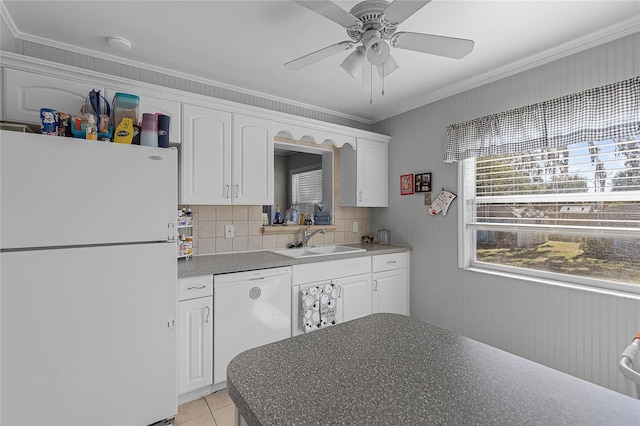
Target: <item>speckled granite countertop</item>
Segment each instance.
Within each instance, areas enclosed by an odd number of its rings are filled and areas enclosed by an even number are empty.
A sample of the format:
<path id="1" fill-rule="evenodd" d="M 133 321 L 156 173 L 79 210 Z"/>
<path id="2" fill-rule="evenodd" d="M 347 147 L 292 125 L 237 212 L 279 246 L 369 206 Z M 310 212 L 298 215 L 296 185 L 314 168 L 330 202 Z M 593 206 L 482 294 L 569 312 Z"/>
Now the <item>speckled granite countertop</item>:
<path id="1" fill-rule="evenodd" d="M 640 401 L 423 322 L 395 314 L 376 314 L 243 352 L 230 362 L 227 372 L 227 390 L 237 408 L 249 425 L 328 425 L 339 424 L 362 425 L 431 425 L 440 424 L 463 425 L 523 425 L 528 424 L 551 425 L 638 425 L 640 420 Z"/>
<path id="2" fill-rule="evenodd" d="M 348 253 L 336 255 L 331 255 L 301 259 L 295 259 L 265 251 L 217 254 L 213 255 L 195 256 L 189 259 L 178 259 L 178 278 L 227 273 L 279 267 L 307 263 L 340 259 L 409 251 L 411 247 L 395 245 L 370 244 L 342 244 L 350 247 L 365 248 L 365 252 Z"/>

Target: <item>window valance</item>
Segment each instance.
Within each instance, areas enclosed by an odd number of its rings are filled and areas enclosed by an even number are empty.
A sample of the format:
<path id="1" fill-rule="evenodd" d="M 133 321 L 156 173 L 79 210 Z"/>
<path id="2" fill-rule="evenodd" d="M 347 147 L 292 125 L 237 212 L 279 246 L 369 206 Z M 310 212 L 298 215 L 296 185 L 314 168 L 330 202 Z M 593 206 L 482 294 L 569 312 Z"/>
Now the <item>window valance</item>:
<path id="1" fill-rule="evenodd" d="M 514 154 L 528 152 L 540 149 L 552 149 L 564 147 L 577 142 L 627 138 L 640 134 L 640 75 L 627 80 L 504 112 L 479 118 L 466 122 L 448 126 L 446 137 L 446 149 L 444 161 L 449 163 L 473 157 L 501 154 Z"/>

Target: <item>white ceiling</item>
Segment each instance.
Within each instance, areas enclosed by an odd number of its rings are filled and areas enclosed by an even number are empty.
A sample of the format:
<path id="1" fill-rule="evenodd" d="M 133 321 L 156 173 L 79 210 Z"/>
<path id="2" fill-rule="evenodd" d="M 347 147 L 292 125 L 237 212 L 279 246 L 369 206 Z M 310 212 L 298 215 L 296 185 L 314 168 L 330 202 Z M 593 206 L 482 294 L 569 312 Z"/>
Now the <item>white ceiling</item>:
<path id="1" fill-rule="evenodd" d="M 363 90 L 361 79 L 355 80 L 338 66 L 350 52 L 344 52 L 298 71 L 286 71 L 283 66 L 285 62 L 338 42 L 350 40 L 342 27 L 291 1 L 55 1 L 5 1 L 0 9 L 11 30 L 17 38 L 165 72 L 253 94 L 306 106 L 371 123 L 445 97 L 620 37 L 640 31 L 640 0 L 569 1 L 515 0 L 504 1 L 472 0 L 434 0 L 400 25 L 399 30 L 418 32 L 473 39 L 476 46 L 471 54 L 459 60 L 392 48 L 392 53 L 400 67 L 386 79 L 384 96 L 375 88 L 371 105 L 369 89 Z M 114 50 L 105 42 L 108 35 L 125 37 L 133 44 L 131 51 L 123 53 Z M 350 10 L 358 1 L 336 1 L 344 10 Z"/>

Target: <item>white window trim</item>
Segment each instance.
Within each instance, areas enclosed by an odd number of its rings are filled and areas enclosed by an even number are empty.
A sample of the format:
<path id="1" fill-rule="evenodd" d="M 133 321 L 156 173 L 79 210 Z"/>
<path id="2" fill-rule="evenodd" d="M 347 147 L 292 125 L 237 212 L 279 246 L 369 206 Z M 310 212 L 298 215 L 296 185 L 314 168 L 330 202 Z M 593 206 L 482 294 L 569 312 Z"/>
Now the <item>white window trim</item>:
<path id="1" fill-rule="evenodd" d="M 472 228 L 467 226 L 467 219 L 470 215 L 474 204 L 467 196 L 468 191 L 472 190 L 476 180 L 465 179 L 464 169 L 474 170 L 464 166 L 469 162 L 476 162 L 474 158 L 462 160 L 457 162 L 458 174 L 458 192 L 460 201 L 457 206 L 458 212 L 458 267 L 465 270 L 510 277 L 523 280 L 534 281 L 538 283 L 577 288 L 592 291 L 603 291 L 608 293 L 612 291 L 625 295 L 640 295 L 640 285 L 626 284 L 612 281 L 554 273 L 550 272 L 482 262 L 473 260 L 472 247 L 475 247 L 475 233 Z"/>

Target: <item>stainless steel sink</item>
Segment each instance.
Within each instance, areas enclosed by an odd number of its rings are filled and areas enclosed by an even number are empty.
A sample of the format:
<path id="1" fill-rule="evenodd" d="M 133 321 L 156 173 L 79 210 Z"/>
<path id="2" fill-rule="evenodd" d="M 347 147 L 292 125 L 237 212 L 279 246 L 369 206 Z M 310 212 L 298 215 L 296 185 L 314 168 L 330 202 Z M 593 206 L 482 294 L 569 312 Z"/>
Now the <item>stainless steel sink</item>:
<path id="1" fill-rule="evenodd" d="M 303 258 L 351 253 L 367 251 L 365 249 L 338 245 L 327 245 L 329 246 L 307 247 L 289 249 L 269 250 L 270 252 L 289 257 L 298 259 Z"/>

